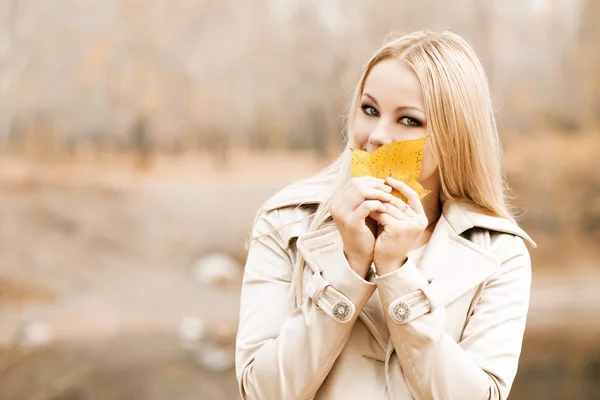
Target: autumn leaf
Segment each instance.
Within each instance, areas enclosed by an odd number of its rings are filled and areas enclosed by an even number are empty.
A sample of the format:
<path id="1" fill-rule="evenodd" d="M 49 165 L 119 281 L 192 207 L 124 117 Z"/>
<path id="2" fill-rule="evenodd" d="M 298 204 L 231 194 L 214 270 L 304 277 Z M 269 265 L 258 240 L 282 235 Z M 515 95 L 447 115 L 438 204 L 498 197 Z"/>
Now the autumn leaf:
<path id="1" fill-rule="evenodd" d="M 370 176 L 383 179 L 389 176 L 405 183 L 418 193 L 421 199 L 431 192 L 423 188 L 417 181 L 421 170 L 423 158 L 423 148 L 428 138 L 427 136 L 419 139 L 400 141 L 390 143 L 381 147 L 372 153 L 356 149 L 351 149 L 352 153 L 351 172 L 353 177 Z M 401 193 L 393 188 L 392 194 L 397 197 L 406 202 L 408 200 Z"/>

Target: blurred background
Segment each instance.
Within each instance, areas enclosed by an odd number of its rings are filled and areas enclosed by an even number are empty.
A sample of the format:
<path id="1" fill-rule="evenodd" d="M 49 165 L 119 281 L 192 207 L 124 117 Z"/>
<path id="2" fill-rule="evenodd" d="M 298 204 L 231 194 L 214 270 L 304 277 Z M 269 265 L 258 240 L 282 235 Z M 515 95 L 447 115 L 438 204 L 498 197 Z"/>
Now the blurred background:
<path id="1" fill-rule="evenodd" d="M 452 1 L 256 0 L 243 2 L 230 0 L 0 0 L 0 399 L 238 399 L 233 360 L 240 285 L 246 255 L 243 244 L 258 206 L 277 190 L 330 164 L 342 149 L 343 117 L 364 64 L 389 33 L 425 28 L 453 30 L 467 38 L 479 54 L 489 75 L 515 204 L 523 210 L 521 225 L 540 246 L 531 252 L 534 272 L 530 314 L 518 375 L 510 399 L 600 399 L 600 174 L 594 153 L 600 145 L 600 0 L 456 0 Z"/>

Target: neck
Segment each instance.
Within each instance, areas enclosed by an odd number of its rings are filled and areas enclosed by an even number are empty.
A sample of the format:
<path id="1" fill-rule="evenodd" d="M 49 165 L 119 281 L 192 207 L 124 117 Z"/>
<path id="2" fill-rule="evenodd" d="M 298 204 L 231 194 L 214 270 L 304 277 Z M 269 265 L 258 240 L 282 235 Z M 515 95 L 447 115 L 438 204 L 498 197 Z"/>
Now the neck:
<path id="1" fill-rule="evenodd" d="M 442 206 L 439 197 L 439 190 L 434 190 L 427 188 L 432 192 L 422 199 L 422 204 L 428 220 L 428 226 L 412 246 L 411 251 L 416 249 L 428 243 L 438 220 L 441 214 Z"/>
<path id="2" fill-rule="evenodd" d="M 421 182 L 423 187 L 431 192 L 421 200 L 426 215 L 428 220 L 428 226 L 425 230 L 433 230 L 433 228 L 437 222 L 441 214 L 442 210 L 442 205 L 440 199 L 440 185 L 439 178 L 436 173 L 432 176 L 438 179 L 429 179 L 425 181 Z"/>

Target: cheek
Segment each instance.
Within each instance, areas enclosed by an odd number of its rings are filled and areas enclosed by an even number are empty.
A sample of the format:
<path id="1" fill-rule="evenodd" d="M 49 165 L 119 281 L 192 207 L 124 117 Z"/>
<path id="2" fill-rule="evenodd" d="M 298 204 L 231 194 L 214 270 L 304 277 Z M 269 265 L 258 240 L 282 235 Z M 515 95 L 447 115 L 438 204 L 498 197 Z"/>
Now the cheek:
<path id="1" fill-rule="evenodd" d="M 355 148 L 364 149 L 370 135 L 371 128 L 367 120 L 358 115 L 355 119 L 352 127 L 349 132 L 349 136 L 350 136 Z"/>

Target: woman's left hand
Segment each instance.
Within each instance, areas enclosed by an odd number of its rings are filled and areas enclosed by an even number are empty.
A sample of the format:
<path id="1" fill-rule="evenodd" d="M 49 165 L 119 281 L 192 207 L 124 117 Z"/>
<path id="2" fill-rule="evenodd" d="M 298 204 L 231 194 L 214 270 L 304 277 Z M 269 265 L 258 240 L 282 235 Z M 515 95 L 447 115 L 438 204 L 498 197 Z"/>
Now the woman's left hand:
<path id="1" fill-rule="evenodd" d="M 386 212 L 379 212 L 372 217 L 379 223 L 374 250 L 373 260 L 378 276 L 399 269 L 407 260 L 407 255 L 414 243 L 418 239 L 428 226 L 428 221 L 418 194 L 406 184 L 398 180 L 388 177 L 386 183 L 403 194 L 408 199 L 408 204 L 395 196 L 390 202 L 385 202 Z"/>

